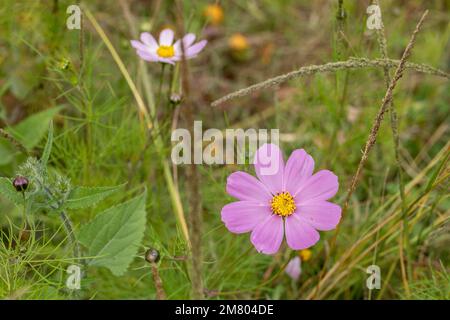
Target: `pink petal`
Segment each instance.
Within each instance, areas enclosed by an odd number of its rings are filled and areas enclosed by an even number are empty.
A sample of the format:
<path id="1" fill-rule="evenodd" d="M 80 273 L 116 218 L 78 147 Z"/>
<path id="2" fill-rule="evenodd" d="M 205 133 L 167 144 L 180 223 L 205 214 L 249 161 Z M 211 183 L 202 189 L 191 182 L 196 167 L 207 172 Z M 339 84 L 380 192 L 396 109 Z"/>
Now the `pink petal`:
<path id="1" fill-rule="evenodd" d="M 315 202 L 308 202 L 308 204 L 302 205 L 297 206 L 297 210 L 296 213 L 300 218 L 305 220 L 309 224 L 313 227 L 318 230 L 325 231 L 331 230 L 335 228 L 339 222 L 341 218 L 341 207 L 335 204 L 325 201 L 319 201 Z"/>
<path id="2" fill-rule="evenodd" d="M 186 57 L 189 58 L 187 55 L 187 51 L 190 46 L 194 43 L 196 37 L 195 34 L 191 33 L 187 34 L 183 37 L 184 49 L 186 52 Z M 181 48 L 181 40 L 177 40 L 174 45 L 175 56 L 176 55 L 178 59 L 178 61 L 180 61 L 182 56 L 182 52 L 183 48 Z"/>
<path id="3" fill-rule="evenodd" d="M 169 29 L 165 29 L 160 33 L 159 38 L 159 45 L 162 46 L 171 46 L 173 42 L 174 37 L 174 33 L 173 30 Z"/>
<path id="4" fill-rule="evenodd" d="M 163 63 L 167 63 L 173 65 L 175 65 L 176 59 L 173 58 L 175 57 L 167 58 L 158 57 L 158 61 Z"/>
<path id="5" fill-rule="evenodd" d="M 331 198 L 337 193 L 339 185 L 337 176 L 332 172 L 328 170 L 321 170 L 309 178 L 305 181 L 297 192 L 296 201 L 299 204 L 305 204 L 310 201 L 327 200 Z"/>
<path id="6" fill-rule="evenodd" d="M 283 221 L 281 217 L 276 215 L 269 215 L 264 221 L 259 223 L 251 233 L 251 241 L 257 250 L 262 253 L 267 254 L 275 254 L 278 250 L 280 246 L 283 239 L 284 234 L 283 225 Z"/>
<path id="7" fill-rule="evenodd" d="M 149 48 L 144 44 L 139 41 L 135 40 L 132 40 L 130 41 L 132 46 L 133 47 L 138 50 L 145 51 L 149 51 Z"/>
<path id="8" fill-rule="evenodd" d="M 159 61 L 158 57 L 153 54 L 150 53 L 146 51 L 137 50 L 137 53 L 143 60 L 155 62 L 153 61 Z"/>
<path id="9" fill-rule="evenodd" d="M 265 144 L 259 148 L 255 154 L 254 163 L 256 173 L 259 179 L 269 190 L 273 194 L 283 191 L 284 162 L 282 153 L 278 146 L 274 144 Z"/>
<path id="10" fill-rule="evenodd" d="M 188 58 L 192 58 L 196 56 L 199 52 L 201 52 L 206 45 L 207 44 L 207 40 L 202 40 L 193 45 L 189 47 L 187 47 L 186 53 L 186 57 Z"/>
<path id="11" fill-rule="evenodd" d="M 288 274 L 292 279 L 296 281 L 299 277 L 301 273 L 301 261 L 300 257 L 297 256 L 290 260 L 285 269 L 286 274 Z"/>
<path id="12" fill-rule="evenodd" d="M 269 204 L 272 197 L 270 193 L 267 189 L 259 180 L 245 172 L 239 171 L 233 173 L 228 177 L 227 181 L 226 190 L 228 194 L 240 200 L 251 200 L 256 201 L 264 205 Z"/>
<path id="13" fill-rule="evenodd" d="M 257 202 L 251 201 L 239 201 L 237 202 L 229 203 L 222 208 L 221 214 L 222 220 L 225 224 L 229 231 L 236 233 L 244 233 L 252 231 L 258 223 L 259 223 L 272 213 L 268 205 L 265 206 Z"/>
<path id="14" fill-rule="evenodd" d="M 313 158 L 302 149 L 297 149 L 292 153 L 287 162 L 284 172 L 284 185 L 283 189 L 290 192 L 294 197 L 297 192 L 305 181 L 312 175 L 314 168 L 314 162 Z"/>
<path id="15" fill-rule="evenodd" d="M 287 217 L 285 221 L 285 228 L 286 238 L 288 246 L 294 250 L 300 250 L 305 249 L 312 246 L 317 243 L 320 238 L 319 233 L 310 225 L 305 221 L 299 218 L 298 214 L 294 213 L 293 215 Z"/>
<path id="16" fill-rule="evenodd" d="M 185 49 L 192 45 L 194 42 L 196 37 L 195 34 L 191 33 L 187 33 L 183 38 L 183 42 L 185 47 Z"/>
<path id="17" fill-rule="evenodd" d="M 143 33 L 142 32 L 140 38 L 143 43 L 148 46 L 150 50 L 155 51 L 157 50 L 158 46 L 158 45 L 155 39 L 150 33 L 146 32 Z"/>
<path id="18" fill-rule="evenodd" d="M 178 57 L 178 60 L 182 60 L 179 58 L 182 54 L 181 42 L 182 41 L 178 40 L 174 43 L 173 48 L 174 46 L 174 55 Z"/>

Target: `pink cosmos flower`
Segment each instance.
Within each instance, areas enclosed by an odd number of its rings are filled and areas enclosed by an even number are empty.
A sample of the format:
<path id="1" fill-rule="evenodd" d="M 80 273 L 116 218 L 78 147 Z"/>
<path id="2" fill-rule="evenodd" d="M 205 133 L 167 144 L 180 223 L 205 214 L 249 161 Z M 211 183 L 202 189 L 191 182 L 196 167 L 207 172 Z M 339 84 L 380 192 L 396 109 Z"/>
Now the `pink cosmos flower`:
<path id="1" fill-rule="evenodd" d="M 176 61 L 180 61 L 182 58 L 182 53 L 181 40 L 177 40 L 174 44 L 174 32 L 170 29 L 164 29 L 159 36 L 159 44 L 150 33 L 145 32 L 140 35 L 140 41 L 136 40 L 131 40 L 131 44 L 137 51 L 137 53 L 143 60 L 155 62 L 168 63 L 174 65 Z M 202 51 L 207 43 L 207 40 L 200 41 L 194 44 L 196 36 L 192 33 L 188 33 L 183 38 L 185 54 L 185 59 L 190 59 L 196 57 L 200 51 Z"/>
<path id="2" fill-rule="evenodd" d="M 229 231 L 236 233 L 242 233 L 251 232 L 251 241 L 257 250 L 265 254 L 273 254 L 277 252 L 285 235 L 288 246 L 295 250 L 301 250 L 312 246 L 321 238 L 317 230 L 324 231 L 334 229 L 341 219 L 341 208 L 337 205 L 327 201 L 338 192 L 338 177 L 330 171 L 324 169 L 313 174 L 314 166 L 314 159 L 302 149 L 298 149 L 293 152 L 285 165 L 281 151 L 276 144 L 265 144 L 255 153 L 254 166 L 258 179 L 247 173 L 239 171 L 233 173 L 227 178 L 226 192 L 239 200 L 224 206 L 221 213 L 222 219 Z"/>
<path id="3" fill-rule="evenodd" d="M 285 269 L 286 274 L 291 277 L 294 281 L 297 281 L 301 274 L 301 260 L 299 256 L 297 256 L 290 260 Z"/>

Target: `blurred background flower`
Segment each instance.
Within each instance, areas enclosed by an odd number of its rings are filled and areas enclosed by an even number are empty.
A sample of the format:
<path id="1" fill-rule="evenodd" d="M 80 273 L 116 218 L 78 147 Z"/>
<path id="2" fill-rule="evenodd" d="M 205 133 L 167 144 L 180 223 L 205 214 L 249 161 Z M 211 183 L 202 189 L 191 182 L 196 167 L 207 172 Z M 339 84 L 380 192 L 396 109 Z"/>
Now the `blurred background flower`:
<path id="1" fill-rule="evenodd" d="M 224 19 L 224 13 L 222 7 L 218 4 L 210 4 L 205 7 L 203 14 L 206 18 L 209 23 L 215 26 L 222 24 L 222 23 Z"/>

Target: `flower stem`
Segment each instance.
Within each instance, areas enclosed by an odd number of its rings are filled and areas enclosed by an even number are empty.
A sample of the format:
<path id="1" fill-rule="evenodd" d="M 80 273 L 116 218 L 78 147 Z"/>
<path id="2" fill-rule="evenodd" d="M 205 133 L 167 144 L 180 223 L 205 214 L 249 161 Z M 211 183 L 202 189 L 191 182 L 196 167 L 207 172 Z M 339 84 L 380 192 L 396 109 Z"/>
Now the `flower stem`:
<path id="1" fill-rule="evenodd" d="M 27 203 L 25 195 L 25 192 L 22 192 L 23 198 L 23 226 L 19 233 L 19 240 L 22 239 L 22 235 L 26 234 L 27 232 L 28 223 L 27 214 L 28 203 Z"/>
<path id="2" fill-rule="evenodd" d="M 166 300 L 166 295 L 163 286 L 162 280 L 159 274 L 158 268 L 155 262 L 151 264 L 152 276 L 155 284 L 156 290 L 156 294 L 157 300 Z"/>
<path id="3" fill-rule="evenodd" d="M 156 98 L 156 102 L 155 103 L 156 107 L 159 107 L 159 105 L 161 101 L 162 89 L 164 81 L 165 69 L 165 63 L 161 63 L 161 73 L 159 81 L 158 89 Z"/>
<path id="4" fill-rule="evenodd" d="M 23 198 L 23 220 L 24 226 L 23 228 L 25 231 L 28 223 L 27 222 L 27 204 L 25 194 L 25 192 L 22 192 Z"/>

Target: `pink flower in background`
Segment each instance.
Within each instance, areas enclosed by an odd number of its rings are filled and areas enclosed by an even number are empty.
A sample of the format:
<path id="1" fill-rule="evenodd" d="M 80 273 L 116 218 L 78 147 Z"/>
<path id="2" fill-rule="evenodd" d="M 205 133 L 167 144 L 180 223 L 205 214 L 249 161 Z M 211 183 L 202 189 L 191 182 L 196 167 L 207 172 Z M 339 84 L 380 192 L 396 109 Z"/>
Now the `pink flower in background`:
<path id="1" fill-rule="evenodd" d="M 325 231 L 334 229 L 341 219 L 341 208 L 337 205 L 327 201 L 338 192 L 338 180 L 336 175 L 326 169 L 313 174 L 314 166 L 314 159 L 302 149 L 298 149 L 293 152 L 285 165 L 281 151 L 277 145 L 271 144 L 265 144 L 256 151 L 254 162 L 257 179 L 249 174 L 241 171 L 235 172 L 228 177 L 226 189 L 227 193 L 239 200 L 224 206 L 221 213 L 222 219 L 229 231 L 236 233 L 242 233 L 251 232 L 251 241 L 257 250 L 265 254 L 273 254 L 277 252 L 285 235 L 288 246 L 296 251 L 313 246 L 320 238 L 318 231 Z"/>
<path id="2" fill-rule="evenodd" d="M 297 256 L 290 260 L 285 269 L 285 272 L 295 281 L 297 281 L 300 276 L 301 272 L 301 260 L 299 256 Z"/>
<path id="3" fill-rule="evenodd" d="M 297 281 L 299 278 L 302 272 L 302 263 L 308 261 L 311 257 L 312 253 L 309 249 L 305 249 L 299 251 L 297 256 L 291 259 L 288 263 L 285 269 L 285 273 L 295 281 Z"/>
<path id="4" fill-rule="evenodd" d="M 131 40 L 131 45 L 137 50 L 137 54 L 144 60 L 148 61 L 174 64 L 182 59 L 182 49 L 181 40 L 177 40 L 174 44 L 174 32 L 170 29 L 164 29 L 159 36 L 159 41 L 158 43 L 150 33 L 145 32 L 140 35 L 140 41 L 136 40 Z M 186 60 L 196 57 L 200 51 L 202 51 L 207 43 L 205 39 L 194 44 L 196 36 L 191 33 L 184 35 L 183 40 Z"/>

